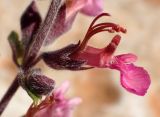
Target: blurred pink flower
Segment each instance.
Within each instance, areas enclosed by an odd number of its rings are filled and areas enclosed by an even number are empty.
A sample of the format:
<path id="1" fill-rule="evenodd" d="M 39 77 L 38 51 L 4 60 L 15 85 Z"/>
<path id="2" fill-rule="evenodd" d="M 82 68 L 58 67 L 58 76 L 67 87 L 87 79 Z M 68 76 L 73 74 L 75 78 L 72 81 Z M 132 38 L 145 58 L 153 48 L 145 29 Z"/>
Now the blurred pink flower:
<path id="1" fill-rule="evenodd" d="M 103 0 L 86 0 L 86 4 L 85 5 L 81 10 L 81 12 L 87 15 L 92 16 L 96 16 L 100 14 L 101 12 L 102 14 L 103 8 Z"/>
<path id="2" fill-rule="evenodd" d="M 116 56 L 113 56 L 114 53 L 120 41 L 121 37 L 118 35 L 114 36 L 114 37 L 110 43 L 104 48 L 100 49 L 89 46 L 87 44 L 90 38 L 94 35 L 100 32 L 106 31 L 111 33 L 116 32 L 121 32 L 125 33 L 126 31 L 127 30 L 123 28 L 116 24 L 112 23 L 102 23 L 95 25 L 93 24 L 97 21 L 96 20 L 103 16 L 109 16 L 109 14 L 104 13 L 95 18 L 95 19 L 91 24 L 86 35 L 84 39 L 79 45 L 79 47 L 77 51 L 72 55 L 71 56 L 72 59 L 77 60 L 81 60 L 86 61 L 86 64 L 95 67 L 102 68 L 106 68 L 115 69 L 119 71 L 120 71 L 120 77 L 121 85 L 128 91 L 135 94 L 143 96 L 147 91 L 150 85 L 150 77 L 148 73 L 144 68 L 135 66 L 133 63 L 134 62 L 137 60 L 137 56 L 133 54 L 124 54 Z"/>
<path id="3" fill-rule="evenodd" d="M 57 14 L 57 18 L 55 20 L 56 23 L 53 25 L 51 29 L 47 39 L 45 41 L 45 45 L 47 45 L 49 44 L 59 37 L 63 34 L 70 30 L 76 17 L 78 12 L 80 12 L 89 16 L 96 16 L 100 14 L 103 10 L 103 0 L 64 0 L 65 3 L 61 6 Z"/>
<path id="4" fill-rule="evenodd" d="M 102 13 L 103 9 L 103 0 L 66 0 L 67 4 L 66 3 L 67 7 L 67 16 L 70 20 L 70 17 L 72 17 L 79 11 L 87 15 L 92 16 L 96 16 L 101 13 Z"/>
<path id="5" fill-rule="evenodd" d="M 74 107 L 78 105 L 81 101 L 82 100 L 78 97 L 71 99 L 69 99 L 65 98 L 64 94 L 65 94 L 69 87 L 69 82 L 65 82 L 60 86 L 62 87 L 60 87 L 54 91 L 53 92 L 52 94 L 48 96 L 37 106 L 33 106 L 32 104 L 28 111 L 26 115 L 26 117 L 70 117 L 72 116 L 71 112 Z"/>

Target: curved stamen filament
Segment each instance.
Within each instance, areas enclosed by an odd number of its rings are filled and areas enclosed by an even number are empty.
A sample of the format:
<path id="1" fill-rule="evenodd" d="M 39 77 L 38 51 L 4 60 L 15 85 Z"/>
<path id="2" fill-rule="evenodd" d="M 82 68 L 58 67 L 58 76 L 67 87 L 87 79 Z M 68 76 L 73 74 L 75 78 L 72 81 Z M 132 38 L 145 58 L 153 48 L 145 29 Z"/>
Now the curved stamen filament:
<path id="1" fill-rule="evenodd" d="M 107 32 L 114 33 L 114 30 L 110 29 L 100 29 L 102 30 L 97 30 L 93 32 L 91 33 L 93 34 L 88 35 L 88 37 L 82 41 L 82 42 L 79 49 L 82 50 L 84 49 L 89 40 L 93 35 L 101 32 L 105 32 L 106 31 Z"/>
<path id="2" fill-rule="evenodd" d="M 104 16 L 110 16 L 110 14 L 108 13 L 103 13 L 99 15 L 92 21 L 92 22 L 89 27 L 89 29 L 93 26 L 98 19 Z"/>
<path id="3" fill-rule="evenodd" d="M 94 19 L 93 21 L 90 25 L 86 34 L 83 41 L 82 42 L 79 47 L 79 50 L 83 50 L 91 37 L 98 33 L 106 31 L 110 33 L 119 32 L 126 33 L 126 29 L 123 29 L 125 28 L 119 26 L 119 25 L 112 23 L 108 22 L 110 23 L 107 22 L 101 23 L 94 25 L 96 21 L 100 18 L 104 16 L 111 16 L 107 13 L 103 13 L 101 14 Z"/>
<path id="4" fill-rule="evenodd" d="M 116 31 L 117 32 L 121 32 L 125 33 L 126 31 L 127 30 L 121 27 L 116 24 L 112 23 L 103 23 L 101 24 L 97 24 L 99 25 L 95 26 L 95 29 L 91 30 L 89 30 L 81 44 L 81 47 L 79 48 L 84 49 L 85 47 L 85 46 L 88 42 L 91 37 L 98 33 L 106 31 L 110 33 L 114 33 Z M 106 29 L 107 28 L 109 29 Z"/>
<path id="5" fill-rule="evenodd" d="M 86 37 L 90 38 L 89 34 L 90 35 L 94 36 L 92 35 L 96 34 L 92 32 L 95 32 L 99 30 L 104 30 L 102 29 L 106 30 L 107 27 L 108 28 L 110 29 L 107 29 L 108 31 L 108 32 L 112 33 L 115 32 L 119 32 L 126 33 L 126 29 L 123 28 L 116 24 L 112 23 L 100 23 L 102 24 L 98 24 L 94 29 L 89 31 L 87 35 L 86 33 Z"/>
<path id="6" fill-rule="evenodd" d="M 104 27 L 109 28 L 110 27 L 117 32 L 127 33 L 126 32 L 127 30 L 117 24 L 112 23 L 108 23 L 104 22 L 106 23 L 101 23 L 96 25 L 92 27 L 92 31 L 93 30 L 99 27 Z"/>

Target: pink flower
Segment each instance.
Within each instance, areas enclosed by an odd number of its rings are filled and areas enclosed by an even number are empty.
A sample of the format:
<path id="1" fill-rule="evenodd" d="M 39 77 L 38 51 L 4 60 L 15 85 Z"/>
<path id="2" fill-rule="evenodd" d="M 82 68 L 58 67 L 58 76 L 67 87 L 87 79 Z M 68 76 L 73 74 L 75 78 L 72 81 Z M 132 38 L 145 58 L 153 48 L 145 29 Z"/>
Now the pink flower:
<path id="1" fill-rule="evenodd" d="M 77 60 L 82 60 L 86 61 L 86 64 L 95 67 L 102 68 L 106 68 L 115 69 L 119 71 L 120 71 L 120 77 L 121 85 L 128 91 L 135 94 L 140 95 L 145 95 L 146 92 L 150 85 L 150 77 L 148 73 L 144 68 L 140 67 L 138 67 L 133 64 L 137 59 L 136 55 L 132 54 L 124 54 L 116 56 L 113 55 L 120 41 L 121 37 L 118 35 L 114 36 L 114 37 L 110 43 L 104 48 L 100 49 L 92 47 L 87 45 L 87 43 L 92 36 L 97 33 L 105 31 L 112 32 L 110 33 L 117 32 L 121 32 L 125 33 L 126 31 L 125 29 L 116 24 L 112 23 L 102 23 L 95 25 L 93 24 L 97 21 L 96 20 L 103 16 L 108 16 L 109 14 L 104 13 L 95 18 L 95 19 L 90 26 L 86 35 L 84 39 L 80 45 L 79 43 L 79 47 L 78 49 L 75 53 L 71 55 L 71 58 Z"/>
<path id="2" fill-rule="evenodd" d="M 121 36 L 119 34 L 115 35 L 111 41 L 106 47 L 99 49 L 100 48 L 95 48 L 91 46 L 87 45 L 87 44 L 90 38 L 96 34 L 101 32 L 105 32 L 114 33 L 114 32 L 119 33 L 119 32 L 126 33 L 126 29 L 114 23 L 109 22 L 105 22 L 97 24 L 95 24 L 98 19 L 105 16 L 109 16 L 109 14 L 107 13 L 102 13 L 94 19 L 89 28 L 85 36 L 83 41 L 78 43 L 79 44 L 72 44 L 65 47 L 61 49 L 56 51 L 46 52 L 42 54 L 42 57 L 45 63 L 50 67 L 54 69 L 59 69 L 78 70 L 82 70 L 89 69 L 94 67 L 101 68 L 106 68 L 115 69 L 119 71 L 120 71 L 120 77 L 121 85 L 128 91 L 135 94 L 140 95 L 145 95 L 150 85 L 150 77 L 148 73 L 144 68 L 135 66 L 133 63 L 137 60 L 137 56 L 133 54 L 124 54 L 116 56 L 114 56 L 114 53 L 121 40 Z M 89 67 L 83 66 L 85 65 L 89 65 Z"/>
<path id="3" fill-rule="evenodd" d="M 63 3 L 59 10 L 57 14 L 57 18 L 55 20 L 56 23 L 53 25 L 51 29 L 49 35 L 48 33 L 48 37 L 45 41 L 45 45 L 47 45 L 54 41 L 56 39 L 64 33 L 65 33 L 70 30 L 75 19 L 78 12 L 80 12 L 87 15 L 92 16 L 96 16 L 100 14 L 103 10 L 103 0 L 64 0 L 64 5 Z"/>
<path id="4" fill-rule="evenodd" d="M 81 99 L 77 97 L 78 98 L 69 99 L 65 98 L 64 94 L 65 94 L 69 87 L 69 82 L 64 82 L 61 87 L 55 90 L 52 94 L 48 96 L 37 106 L 33 106 L 32 104 L 28 111 L 26 115 L 26 117 L 71 117 L 71 112 L 73 108 L 81 102 Z"/>

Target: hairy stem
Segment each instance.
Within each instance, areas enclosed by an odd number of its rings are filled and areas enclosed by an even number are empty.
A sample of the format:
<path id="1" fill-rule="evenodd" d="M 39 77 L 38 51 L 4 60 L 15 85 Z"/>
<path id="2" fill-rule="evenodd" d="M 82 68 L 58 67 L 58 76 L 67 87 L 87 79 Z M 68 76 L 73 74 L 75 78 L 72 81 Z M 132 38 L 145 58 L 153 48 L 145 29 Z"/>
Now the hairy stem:
<path id="1" fill-rule="evenodd" d="M 18 82 L 18 78 L 16 77 L 14 81 L 13 81 L 11 85 L 3 97 L 0 102 L 0 117 L 1 115 L 7 106 L 13 96 L 17 90 L 19 86 Z"/>

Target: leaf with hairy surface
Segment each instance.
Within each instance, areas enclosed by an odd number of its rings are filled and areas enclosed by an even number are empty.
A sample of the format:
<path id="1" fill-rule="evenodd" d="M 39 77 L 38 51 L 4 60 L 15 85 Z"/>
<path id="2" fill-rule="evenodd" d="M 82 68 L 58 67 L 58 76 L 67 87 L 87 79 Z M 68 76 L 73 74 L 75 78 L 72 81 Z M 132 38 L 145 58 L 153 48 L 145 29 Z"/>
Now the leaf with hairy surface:
<path id="1" fill-rule="evenodd" d="M 24 67 L 26 67 L 26 68 L 30 66 L 31 66 L 31 65 L 37 57 L 37 56 L 39 53 L 41 46 L 42 48 L 43 43 L 48 37 L 49 31 L 50 33 L 51 28 L 54 24 L 55 22 L 56 24 L 55 20 L 57 16 L 57 14 L 61 6 L 61 1 L 63 0 L 52 0 L 49 10 L 46 17 L 44 21 L 37 32 L 34 36 L 33 38 L 34 38 L 32 42 L 29 44 L 27 48 L 28 48 L 26 52 L 25 51 L 24 63 Z"/>
<path id="2" fill-rule="evenodd" d="M 35 0 L 34 2 L 33 0 L 31 3 L 25 11 L 21 17 L 21 23 L 20 21 L 22 33 L 22 41 L 25 47 L 30 43 L 31 43 L 32 39 L 33 39 L 33 35 L 35 34 L 38 29 L 40 25 L 42 20 L 37 7 L 36 4 Z"/>

